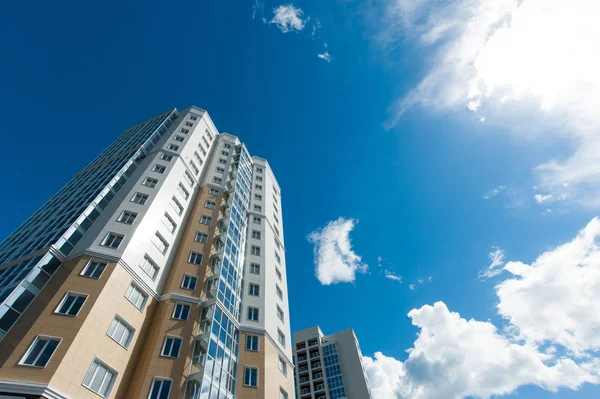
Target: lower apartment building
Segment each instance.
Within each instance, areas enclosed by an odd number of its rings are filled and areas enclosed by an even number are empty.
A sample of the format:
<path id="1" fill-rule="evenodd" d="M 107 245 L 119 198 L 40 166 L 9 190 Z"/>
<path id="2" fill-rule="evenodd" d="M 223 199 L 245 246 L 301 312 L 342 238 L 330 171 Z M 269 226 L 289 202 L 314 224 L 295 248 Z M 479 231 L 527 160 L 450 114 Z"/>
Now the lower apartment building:
<path id="1" fill-rule="evenodd" d="M 0 398 L 129 398 L 174 399 L 295 398 L 281 206 L 281 191 L 267 160 L 251 156 L 236 136 L 218 132 L 207 112 L 195 106 L 182 111 L 172 110 L 129 129 L 15 231 L 0 244 Z"/>
<path id="2" fill-rule="evenodd" d="M 362 360 L 362 356 L 357 338 L 352 328 L 331 335 L 325 336 L 319 327 L 315 326 L 294 333 L 294 355 L 296 367 L 295 374 L 296 393 L 299 399 L 372 399 L 368 381 Z"/>

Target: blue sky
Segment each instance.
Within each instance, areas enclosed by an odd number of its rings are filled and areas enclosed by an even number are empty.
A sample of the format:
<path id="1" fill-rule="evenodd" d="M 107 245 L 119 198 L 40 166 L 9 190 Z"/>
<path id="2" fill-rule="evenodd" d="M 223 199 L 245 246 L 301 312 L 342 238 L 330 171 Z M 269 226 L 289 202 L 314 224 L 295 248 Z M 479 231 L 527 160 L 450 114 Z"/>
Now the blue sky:
<path id="1" fill-rule="evenodd" d="M 219 130 L 240 136 L 252 153 L 269 159 L 282 188 L 292 329 L 319 324 L 326 333 L 354 327 L 367 362 L 375 399 L 485 397 L 508 394 L 518 398 L 586 398 L 600 396 L 597 333 L 600 323 L 595 294 L 600 289 L 597 212 L 600 176 L 598 118 L 600 85 L 599 32 L 591 16 L 599 14 L 592 1 L 577 0 L 567 9 L 560 1 L 462 0 L 450 3 L 435 0 L 374 2 L 306 0 L 293 2 L 166 2 L 39 3 L 35 9 L 17 1 L 2 5 L 0 29 L 4 60 L 0 65 L 0 98 L 5 164 L 0 235 L 4 238 L 125 129 L 173 107 L 184 108 L 192 104 L 207 109 Z M 497 253 L 493 269 L 490 252 Z"/>

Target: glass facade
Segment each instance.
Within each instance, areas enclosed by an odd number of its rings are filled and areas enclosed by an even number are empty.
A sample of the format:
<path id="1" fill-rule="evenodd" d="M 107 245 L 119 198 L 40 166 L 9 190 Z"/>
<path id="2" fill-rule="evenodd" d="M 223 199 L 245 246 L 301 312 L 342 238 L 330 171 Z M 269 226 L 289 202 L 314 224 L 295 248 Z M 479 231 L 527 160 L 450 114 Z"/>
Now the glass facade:
<path id="1" fill-rule="evenodd" d="M 323 354 L 329 394 L 330 399 L 338 399 L 346 397 L 345 389 L 342 374 L 337 348 L 335 342 L 327 345 L 323 346 Z"/>
<path id="2" fill-rule="evenodd" d="M 45 204 L 21 226 L 0 244 L 0 341 L 58 268 L 65 257 L 69 256 L 77 244 L 123 186 L 146 156 L 178 117 L 177 110 L 172 110 L 128 130 L 108 148 Z"/>

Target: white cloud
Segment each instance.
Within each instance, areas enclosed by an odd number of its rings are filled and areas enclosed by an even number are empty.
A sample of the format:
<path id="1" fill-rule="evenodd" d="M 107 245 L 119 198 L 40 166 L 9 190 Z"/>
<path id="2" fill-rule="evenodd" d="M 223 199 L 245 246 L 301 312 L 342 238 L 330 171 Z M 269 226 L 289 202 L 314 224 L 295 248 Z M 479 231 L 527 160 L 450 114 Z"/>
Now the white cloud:
<path id="1" fill-rule="evenodd" d="M 263 15 L 265 2 L 264 1 L 256 0 L 255 1 L 252 7 L 253 11 L 252 15 L 252 19 L 255 19 L 257 12 L 259 12 Z"/>
<path id="2" fill-rule="evenodd" d="M 353 252 L 349 235 L 356 225 L 357 220 L 351 219 L 340 218 L 330 222 L 324 228 L 316 230 L 310 234 L 307 238 L 315 245 L 314 250 L 315 272 L 318 279 L 323 285 L 335 284 L 341 282 L 354 282 L 356 272 L 364 273 L 368 270 L 368 266 L 360 259 L 362 258 Z"/>
<path id="3" fill-rule="evenodd" d="M 496 309 L 506 322 L 501 330 L 491 323 L 461 317 L 458 313 L 450 312 L 445 304 L 441 302 L 411 310 L 407 315 L 420 330 L 412 348 L 408 350 L 408 358 L 403 362 L 379 353 L 364 359 L 374 399 L 426 399 L 443 398 L 456 399 L 470 397 L 488 398 L 512 393 L 522 385 L 533 385 L 554 392 L 561 388 L 578 389 L 583 383 L 600 384 L 600 302 L 596 301 L 600 288 L 600 219 L 594 218 L 573 240 L 543 253 L 530 265 L 517 261 L 509 261 L 502 267 L 512 275 L 495 286 L 499 301 Z M 489 254 L 493 264 L 502 264 L 504 260 L 501 250 L 496 249 Z"/>
<path id="4" fill-rule="evenodd" d="M 549 200 L 553 198 L 553 195 L 551 194 L 544 195 L 538 194 L 537 193 L 534 197 L 534 198 L 537 203 L 541 203 Z"/>
<path id="5" fill-rule="evenodd" d="M 506 186 L 500 185 L 499 186 L 488 191 L 483 197 L 483 199 L 490 199 L 495 196 L 499 194 L 499 193 L 507 188 Z"/>
<path id="6" fill-rule="evenodd" d="M 419 284 L 422 284 L 424 281 L 424 279 L 422 278 L 420 278 L 417 280 Z"/>
<path id="7" fill-rule="evenodd" d="M 493 246 L 491 251 L 488 255 L 491 261 L 491 263 L 486 269 L 479 273 L 480 277 L 490 278 L 499 275 L 503 271 L 502 267 L 505 263 L 505 256 L 504 251 L 497 247 Z"/>
<path id="8" fill-rule="evenodd" d="M 386 269 L 385 272 L 385 278 L 392 280 L 397 281 L 401 283 L 402 281 L 402 276 L 399 276 L 392 272 Z"/>
<path id="9" fill-rule="evenodd" d="M 324 51 L 326 52 L 317 55 L 318 58 L 322 59 L 328 63 L 330 63 L 332 59 L 332 57 L 329 53 L 328 51 Z"/>
<path id="10" fill-rule="evenodd" d="M 317 36 L 317 30 L 321 28 L 321 23 L 319 19 L 317 18 L 316 17 L 315 22 L 312 26 L 311 38 L 314 40 Z"/>
<path id="11" fill-rule="evenodd" d="M 382 14 L 377 14 L 378 41 L 390 48 L 398 41 L 412 41 L 428 49 L 430 67 L 424 78 L 393 107 L 390 126 L 396 123 L 403 112 L 414 106 L 424 106 L 439 111 L 458 110 L 485 111 L 486 123 L 502 125 L 509 131 L 527 140 L 560 137 L 572 142 L 559 157 L 549 159 L 534 169 L 540 185 L 546 191 L 568 192 L 571 199 L 588 206 L 600 206 L 600 133 L 600 72 L 600 32 L 596 18 L 600 13 L 600 2 L 591 0 L 461 0 L 445 3 L 434 0 L 396 0 L 387 3 Z"/>
<path id="12" fill-rule="evenodd" d="M 415 289 L 415 285 L 413 284 L 409 284 L 409 288 L 410 290 L 414 290 Z"/>
<path id="13" fill-rule="evenodd" d="M 308 20 L 302 19 L 304 13 L 302 9 L 295 7 L 293 4 L 281 5 L 274 9 L 273 8 L 274 15 L 269 24 L 274 24 L 284 33 L 292 31 L 302 31 L 304 28 L 307 21 Z"/>

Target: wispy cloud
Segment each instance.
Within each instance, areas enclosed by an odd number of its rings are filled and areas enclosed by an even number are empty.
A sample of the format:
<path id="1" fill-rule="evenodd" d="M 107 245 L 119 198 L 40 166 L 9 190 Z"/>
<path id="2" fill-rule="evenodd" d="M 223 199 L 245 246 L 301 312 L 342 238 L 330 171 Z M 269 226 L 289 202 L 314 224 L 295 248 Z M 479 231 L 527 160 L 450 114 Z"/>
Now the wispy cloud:
<path id="1" fill-rule="evenodd" d="M 553 195 L 551 194 L 544 195 L 538 194 L 537 193 L 534 197 L 535 201 L 538 203 L 542 203 L 546 201 L 551 200 L 553 197 Z"/>
<path id="2" fill-rule="evenodd" d="M 303 19 L 304 12 L 302 9 L 295 7 L 292 3 L 287 5 L 281 5 L 274 9 L 273 10 L 274 15 L 269 23 L 275 25 L 284 33 L 292 31 L 301 31 L 303 30 L 308 19 Z"/>
<path id="3" fill-rule="evenodd" d="M 479 277 L 486 278 L 490 278 L 499 275 L 503 271 L 502 267 L 504 266 L 505 262 L 505 254 L 503 250 L 497 247 L 492 246 L 492 251 L 489 252 L 488 256 L 492 263 L 485 269 L 479 273 Z"/>
<path id="4" fill-rule="evenodd" d="M 385 278 L 392 280 L 397 281 L 401 283 L 402 281 L 402 276 L 397 275 L 394 273 L 386 269 L 385 272 Z"/>
<path id="5" fill-rule="evenodd" d="M 409 288 L 410 290 L 414 290 L 415 288 L 415 284 L 409 284 Z"/>
<path id="6" fill-rule="evenodd" d="M 508 187 L 501 185 L 498 186 L 488 191 L 483 197 L 483 199 L 487 200 L 497 195 Z"/>
<path id="7" fill-rule="evenodd" d="M 308 240 L 314 244 L 314 253 L 315 271 L 317 279 L 324 285 L 328 285 L 343 282 L 354 282 L 356 273 L 365 273 L 368 269 L 368 265 L 353 251 L 349 236 L 358 221 L 354 219 L 345 219 L 340 217 L 339 219 L 330 222 L 323 228 L 315 230 L 308 236 Z"/>
<path id="8" fill-rule="evenodd" d="M 252 7 L 253 11 L 252 15 L 252 19 L 255 19 L 257 13 L 260 12 L 261 14 L 261 16 L 264 12 L 264 8 L 265 2 L 260 0 L 255 0 L 255 1 Z"/>
<path id="9" fill-rule="evenodd" d="M 328 63 L 330 63 L 332 59 L 332 57 L 328 51 L 324 51 L 326 52 L 317 55 L 318 58 L 322 59 Z"/>

